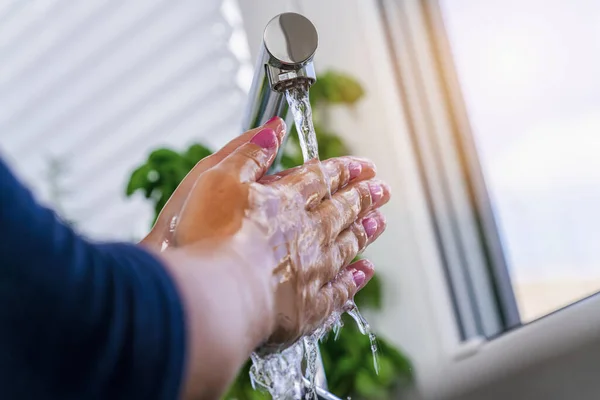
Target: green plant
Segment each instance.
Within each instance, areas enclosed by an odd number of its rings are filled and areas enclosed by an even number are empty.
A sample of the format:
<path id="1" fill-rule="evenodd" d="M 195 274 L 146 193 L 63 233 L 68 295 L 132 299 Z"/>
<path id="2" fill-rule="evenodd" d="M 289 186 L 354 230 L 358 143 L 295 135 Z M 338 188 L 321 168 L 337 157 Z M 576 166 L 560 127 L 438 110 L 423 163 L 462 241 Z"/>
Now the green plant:
<path id="1" fill-rule="evenodd" d="M 336 395 L 343 397 L 351 396 L 353 400 L 362 399 L 389 399 L 397 388 L 411 380 L 412 372 L 410 363 L 406 357 L 382 338 L 378 338 L 380 374 L 375 372 L 368 338 L 360 333 L 355 324 L 348 316 L 343 316 L 344 326 L 337 340 L 330 336 L 321 343 L 321 352 L 328 380 L 329 390 Z M 182 153 L 167 149 L 159 149 L 152 152 L 147 161 L 132 173 L 126 191 L 128 196 L 139 190 L 154 203 L 156 214 L 155 218 L 177 186 L 193 166 L 201 159 L 211 154 L 210 150 L 199 144 L 195 144 Z M 340 137 L 327 130 L 324 123 L 324 115 L 328 105 L 353 105 L 365 94 L 359 83 L 351 77 L 332 71 L 319 76 L 317 83 L 311 89 L 310 95 L 320 158 L 324 159 L 350 154 L 349 150 Z M 269 399 L 267 395 L 252 388 L 248 374 L 250 362 L 246 362 L 226 396 L 227 399 L 248 400 Z M 356 304 L 362 309 L 378 310 L 381 306 L 381 282 L 376 275 L 371 281 L 355 298 Z M 303 163 L 297 135 L 293 126 L 282 159 L 282 166 L 287 169 Z"/>
<path id="2" fill-rule="evenodd" d="M 169 198 L 186 175 L 195 165 L 199 161 L 213 153 L 212 151 L 200 144 L 193 144 L 188 149 L 181 153 L 167 148 L 161 148 L 153 151 L 148 157 L 147 161 L 142 165 L 133 171 L 129 179 L 126 190 L 126 195 L 131 196 L 137 191 L 143 192 L 146 198 L 150 199 L 154 203 L 155 215 L 154 220 L 156 219 Z"/>

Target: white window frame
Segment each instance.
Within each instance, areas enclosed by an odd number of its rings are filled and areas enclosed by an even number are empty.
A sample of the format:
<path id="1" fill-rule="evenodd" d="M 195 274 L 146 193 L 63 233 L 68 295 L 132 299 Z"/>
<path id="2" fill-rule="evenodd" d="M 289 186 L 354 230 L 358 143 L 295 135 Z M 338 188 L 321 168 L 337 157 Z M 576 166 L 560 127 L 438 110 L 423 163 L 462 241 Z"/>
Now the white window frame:
<path id="1" fill-rule="evenodd" d="M 437 1 L 411 1 L 379 0 L 396 72 L 397 81 L 401 88 L 410 131 L 418 159 L 445 270 L 451 285 L 454 303 L 462 338 L 467 339 L 478 336 L 493 337 L 520 325 L 519 313 L 485 182 L 483 178 L 445 33 Z"/>

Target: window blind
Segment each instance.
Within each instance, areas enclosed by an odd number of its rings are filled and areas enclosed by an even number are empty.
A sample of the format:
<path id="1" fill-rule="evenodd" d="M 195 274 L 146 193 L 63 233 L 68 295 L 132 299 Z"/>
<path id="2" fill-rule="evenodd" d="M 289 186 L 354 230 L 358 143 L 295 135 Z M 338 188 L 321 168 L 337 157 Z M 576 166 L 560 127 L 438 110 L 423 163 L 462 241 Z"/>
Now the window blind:
<path id="1" fill-rule="evenodd" d="M 151 0 L 127 2 L 92 0 L 73 2 L 66 0 L 51 0 L 42 2 L 24 1 L 4 2 L 0 5 L 0 152 L 21 179 L 32 188 L 40 200 L 49 203 L 86 234 L 99 239 L 138 239 L 148 229 L 152 214 L 151 205 L 141 197 L 126 200 L 124 192 L 129 173 L 142 162 L 152 149 L 163 146 L 181 149 L 194 142 L 200 142 L 212 148 L 218 147 L 239 133 L 241 113 L 252 72 L 249 54 L 236 2 L 229 0 L 206 0 L 194 2 L 173 2 L 166 0 Z"/>

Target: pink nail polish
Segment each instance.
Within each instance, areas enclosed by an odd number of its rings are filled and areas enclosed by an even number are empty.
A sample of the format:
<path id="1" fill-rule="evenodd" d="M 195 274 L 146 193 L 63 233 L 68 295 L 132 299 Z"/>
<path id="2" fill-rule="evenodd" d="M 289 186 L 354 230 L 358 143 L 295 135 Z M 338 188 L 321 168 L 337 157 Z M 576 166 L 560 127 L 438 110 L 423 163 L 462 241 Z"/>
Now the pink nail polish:
<path id="1" fill-rule="evenodd" d="M 283 121 L 280 117 L 276 116 L 266 122 L 264 125 L 265 126 L 269 125 L 274 124 L 275 125 L 272 127 L 276 129 L 275 133 L 278 139 L 279 143 L 280 144 L 281 144 L 286 133 L 286 126 L 285 121 Z M 282 122 L 280 123 L 273 124 L 275 123 L 276 122 Z"/>
<path id="2" fill-rule="evenodd" d="M 370 239 L 376 232 L 378 227 L 378 225 L 377 220 L 374 218 L 368 217 L 370 218 L 365 218 L 362 222 L 365 232 Z"/>
<path id="3" fill-rule="evenodd" d="M 250 142 L 259 146 L 265 149 L 275 149 L 278 145 L 278 140 L 274 130 L 269 128 L 265 128 L 258 132 L 250 141 Z"/>
<path id="4" fill-rule="evenodd" d="M 369 188 L 371 196 L 372 201 L 373 203 L 377 203 L 383 196 L 384 191 L 382 186 L 378 184 L 369 184 Z"/>
<path id="5" fill-rule="evenodd" d="M 370 261 L 365 259 L 363 259 L 361 260 L 363 269 L 367 269 L 371 271 L 373 271 L 375 267 L 374 268 L 374 264 Z"/>
<path id="6" fill-rule="evenodd" d="M 364 283 L 366 279 L 366 276 L 364 272 L 359 270 L 354 270 L 352 273 L 354 282 L 356 286 L 360 288 Z"/>
<path id="7" fill-rule="evenodd" d="M 359 163 L 353 161 L 349 163 L 348 167 L 350 180 L 357 178 L 361 173 L 362 171 L 362 165 Z"/>

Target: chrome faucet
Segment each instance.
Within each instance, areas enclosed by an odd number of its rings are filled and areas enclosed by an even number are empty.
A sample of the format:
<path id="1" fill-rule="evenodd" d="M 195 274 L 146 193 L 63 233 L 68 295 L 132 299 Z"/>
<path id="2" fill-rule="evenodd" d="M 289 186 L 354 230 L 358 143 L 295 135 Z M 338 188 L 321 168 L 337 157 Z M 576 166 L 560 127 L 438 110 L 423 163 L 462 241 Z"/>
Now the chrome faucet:
<path id="1" fill-rule="evenodd" d="M 307 89 L 316 81 L 316 76 L 313 63 L 313 58 L 318 46 L 318 35 L 315 26 L 305 17 L 296 13 L 283 13 L 270 20 L 266 26 L 258 56 L 255 72 L 243 121 L 242 132 L 262 125 L 275 116 L 283 118 L 289 127 L 293 122 L 293 117 L 290 113 L 285 94 L 286 90 L 295 87 L 303 87 Z M 318 357 L 319 367 L 315 378 L 317 397 L 322 400 L 341 400 L 326 391 L 326 379 L 319 352 Z M 281 147 L 270 173 L 277 172 L 285 143 Z"/>
<path id="2" fill-rule="evenodd" d="M 309 88 L 316 80 L 316 76 L 313 63 L 313 58 L 318 45 L 318 36 L 315 26 L 305 17 L 296 13 L 283 13 L 270 20 L 265 28 L 256 66 L 245 114 L 243 119 L 242 132 L 260 126 L 276 115 L 283 118 L 290 127 L 293 122 L 293 118 L 290 113 L 285 94 L 286 89 L 297 87 Z M 278 169 L 284 145 L 282 145 L 270 173 Z"/>

